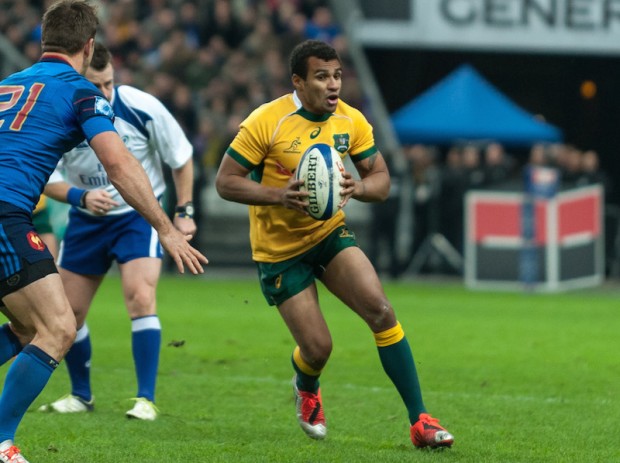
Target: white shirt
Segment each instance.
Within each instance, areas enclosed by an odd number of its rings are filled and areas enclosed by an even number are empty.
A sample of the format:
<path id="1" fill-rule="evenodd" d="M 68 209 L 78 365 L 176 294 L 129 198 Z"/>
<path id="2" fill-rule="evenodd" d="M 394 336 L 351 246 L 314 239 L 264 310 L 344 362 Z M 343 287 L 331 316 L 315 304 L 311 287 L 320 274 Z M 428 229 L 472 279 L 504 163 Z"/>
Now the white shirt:
<path id="1" fill-rule="evenodd" d="M 193 154 L 193 148 L 179 124 L 159 100 L 152 95 L 130 86 L 122 85 L 114 89 L 111 102 L 115 115 L 114 126 L 128 149 L 142 165 L 151 183 L 155 196 L 160 197 L 164 192 L 166 187 L 162 169 L 162 161 L 172 169 L 177 169 L 186 164 Z M 79 146 L 64 154 L 56 169 L 47 183 L 66 181 L 73 186 L 86 190 L 105 189 L 119 205 L 109 211 L 108 215 L 125 213 L 132 210 L 109 180 L 104 168 L 87 142 L 83 141 Z M 80 208 L 81 211 L 91 214 L 88 210 Z"/>

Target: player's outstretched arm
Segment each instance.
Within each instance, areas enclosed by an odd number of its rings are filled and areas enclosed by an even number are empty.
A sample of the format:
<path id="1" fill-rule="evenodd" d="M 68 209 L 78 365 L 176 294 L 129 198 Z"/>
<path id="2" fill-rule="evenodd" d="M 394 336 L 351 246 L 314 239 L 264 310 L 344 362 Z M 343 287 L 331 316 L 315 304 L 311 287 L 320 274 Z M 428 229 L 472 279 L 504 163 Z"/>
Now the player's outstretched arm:
<path id="1" fill-rule="evenodd" d="M 249 205 L 281 205 L 290 209 L 295 209 L 306 215 L 306 210 L 308 193 L 299 191 L 299 187 L 304 181 L 292 178 L 285 187 L 281 188 L 264 186 L 248 178 L 249 171 L 226 153 L 223 158 L 216 176 L 216 188 L 219 194 L 223 199 Z"/>
<path id="2" fill-rule="evenodd" d="M 85 190 L 79 189 L 64 181 L 53 181 L 50 177 L 50 182 L 44 187 L 44 194 L 53 199 L 87 209 L 95 215 L 104 215 L 119 204 L 113 200 L 109 192 L 103 189 Z"/>
<path id="3" fill-rule="evenodd" d="M 192 236 L 184 235 L 175 228 L 159 204 L 153 193 L 149 180 L 142 166 L 133 155 L 129 152 L 116 132 L 109 131 L 98 134 L 89 142 L 105 169 L 109 178 L 126 202 L 141 214 L 157 231 L 162 245 L 177 265 L 180 273 L 184 273 L 185 265 L 194 274 L 205 272 L 201 264 L 208 264 L 207 258 L 187 242 Z"/>

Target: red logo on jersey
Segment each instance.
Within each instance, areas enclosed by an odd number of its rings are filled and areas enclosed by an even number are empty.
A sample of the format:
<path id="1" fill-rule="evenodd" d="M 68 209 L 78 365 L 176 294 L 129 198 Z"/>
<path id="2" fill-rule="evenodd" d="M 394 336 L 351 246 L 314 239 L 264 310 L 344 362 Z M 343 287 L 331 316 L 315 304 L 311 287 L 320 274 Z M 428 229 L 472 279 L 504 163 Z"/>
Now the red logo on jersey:
<path id="1" fill-rule="evenodd" d="M 38 251 L 42 251 L 45 249 L 45 245 L 43 241 L 37 233 L 33 231 L 32 231 L 27 234 L 27 238 L 29 243 L 32 248 Z"/>
<path id="2" fill-rule="evenodd" d="M 281 174 L 292 178 L 293 174 L 290 170 L 283 166 L 280 162 L 276 161 L 276 164 L 277 172 Z"/>

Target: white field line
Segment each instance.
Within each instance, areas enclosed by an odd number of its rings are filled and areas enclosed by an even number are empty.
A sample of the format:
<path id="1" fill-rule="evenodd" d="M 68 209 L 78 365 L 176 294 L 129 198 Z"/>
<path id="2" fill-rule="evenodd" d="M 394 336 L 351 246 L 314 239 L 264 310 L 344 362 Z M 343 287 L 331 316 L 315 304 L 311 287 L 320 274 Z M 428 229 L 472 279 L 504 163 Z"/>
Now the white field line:
<path id="1" fill-rule="evenodd" d="M 568 405 L 578 403 L 582 404 L 587 403 L 595 405 L 609 405 L 615 402 L 615 400 L 592 397 L 588 399 L 586 398 L 572 399 L 564 396 L 546 397 L 527 395 L 491 394 L 484 392 L 477 393 L 461 392 L 429 391 L 428 389 L 422 391 L 424 396 L 436 396 L 444 398 L 462 399 L 476 401 L 487 401 L 491 400 L 501 402 L 528 402 L 554 405 L 552 404 Z M 250 383 L 271 384 L 284 387 L 291 385 L 291 380 L 284 380 L 271 377 L 237 376 L 226 376 L 227 379 L 237 383 Z M 390 387 L 372 386 L 365 386 L 349 383 L 339 386 L 348 390 L 361 391 L 368 393 L 384 393 L 388 394 L 394 392 L 394 388 Z"/>

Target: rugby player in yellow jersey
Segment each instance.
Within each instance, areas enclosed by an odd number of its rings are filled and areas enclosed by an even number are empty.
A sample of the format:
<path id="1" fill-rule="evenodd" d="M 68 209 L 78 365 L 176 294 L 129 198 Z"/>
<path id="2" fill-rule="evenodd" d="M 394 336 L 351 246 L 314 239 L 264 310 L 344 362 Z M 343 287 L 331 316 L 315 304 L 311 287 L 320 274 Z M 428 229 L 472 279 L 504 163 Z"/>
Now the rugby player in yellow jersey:
<path id="1" fill-rule="evenodd" d="M 291 357 L 295 374 L 293 383 L 299 424 L 308 436 L 315 439 L 324 439 L 327 431 L 318 380 L 332 350 L 332 338 L 319 304 L 316 278 L 365 321 L 373 332 L 382 365 L 404 401 L 409 416 L 411 440 L 416 447 L 450 447 L 454 437 L 428 414 L 424 405 L 411 349 L 371 262 L 357 245 L 354 234 L 347 228 L 342 210 L 326 221 L 317 221 L 306 214 L 307 194 L 299 191 L 301 180 L 295 180 L 294 171 L 304 151 L 314 143 L 327 143 L 352 160 L 361 180 L 357 180 L 347 171 L 341 184 L 341 208 L 351 198 L 366 202 L 382 201 L 389 195 L 390 177 L 384 160 L 374 143 L 372 128 L 360 112 L 339 99 L 342 71 L 340 57 L 331 46 L 321 41 L 309 40 L 298 45 L 291 53 L 290 66 L 294 91 L 256 109 L 240 126 L 240 130 L 228 148 L 217 173 L 216 186 L 221 198 L 249 205 L 251 247 L 253 260 L 257 262 L 261 288 L 269 304 L 276 306 L 297 344 Z"/>

